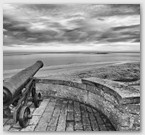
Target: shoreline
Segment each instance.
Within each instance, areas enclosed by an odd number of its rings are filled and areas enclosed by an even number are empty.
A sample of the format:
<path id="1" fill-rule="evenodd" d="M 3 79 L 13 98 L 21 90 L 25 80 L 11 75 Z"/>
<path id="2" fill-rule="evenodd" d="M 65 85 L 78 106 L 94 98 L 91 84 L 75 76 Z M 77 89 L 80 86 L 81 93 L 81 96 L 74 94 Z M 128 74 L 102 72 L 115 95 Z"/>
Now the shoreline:
<path id="1" fill-rule="evenodd" d="M 140 63 L 140 61 L 111 61 L 113 62 L 108 62 L 86 63 L 82 63 L 66 65 L 60 65 L 54 66 L 44 67 L 37 72 L 35 76 L 35 77 L 44 78 L 58 79 L 62 79 L 69 80 L 78 81 L 78 77 L 75 76 L 78 74 L 85 73 L 93 71 L 98 69 L 99 71 L 102 68 L 106 68 L 105 70 L 107 71 L 109 68 L 109 66 L 122 65 L 128 63 Z M 3 78 L 6 79 L 14 75 L 18 72 L 22 70 L 23 69 L 13 69 L 15 70 L 3 71 Z"/>
<path id="2" fill-rule="evenodd" d="M 117 53 L 140 53 L 140 51 L 134 52 L 114 52 L 108 51 L 104 52 L 106 51 L 102 52 L 104 51 L 96 52 L 95 51 L 93 52 L 89 51 L 91 52 L 87 51 L 89 52 L 85 51 L 87 52 L 83 51 L 85 52 L 81 51 L 83 52 L 79 51 L 81 52 L 78 51 L 78 52 L 73 51 L 75 52 L 8 52 L 6 51 L 2 54 L 5 56 L 21 55 L 25 55 L 38 54 L 101 54 L 105 55 L 103 54 Z"/>

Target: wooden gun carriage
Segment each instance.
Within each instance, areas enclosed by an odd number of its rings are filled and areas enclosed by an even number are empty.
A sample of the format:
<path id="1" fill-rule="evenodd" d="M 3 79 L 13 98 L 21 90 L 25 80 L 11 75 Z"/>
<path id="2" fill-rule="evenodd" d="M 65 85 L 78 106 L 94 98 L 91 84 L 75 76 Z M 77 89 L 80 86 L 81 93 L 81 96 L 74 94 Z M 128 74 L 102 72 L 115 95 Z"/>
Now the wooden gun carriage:
<path id="1" fill-rule="evenodd" d="M 39 107 L 40 101 L 42 101 L 41 93 L 36 93 L 35 84 L 35 80 L 33 77 L 37 72 L 39 69 L 43 67 L 43 62 L 41 61 L 37 61 L 36 63 L 29 67 L 21 71 L 15 75 L 8 79 L 4 80 L 3 85 L 3 113 L 4 117 L 13 117 L 15 123 L 19 122 L 19 124 L 22 128 L 26 127 L 29 123 L 29 121 L 32 117 L 31 112 L 29 107 L 28 102 L 33 102 L 35 107 Z"/>

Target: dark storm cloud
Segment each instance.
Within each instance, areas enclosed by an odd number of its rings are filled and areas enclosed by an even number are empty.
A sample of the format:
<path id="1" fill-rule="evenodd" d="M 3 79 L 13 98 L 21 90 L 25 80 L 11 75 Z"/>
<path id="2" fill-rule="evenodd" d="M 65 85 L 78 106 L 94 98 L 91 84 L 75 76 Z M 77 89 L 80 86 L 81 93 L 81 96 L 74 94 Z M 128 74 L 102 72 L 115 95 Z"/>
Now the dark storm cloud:
<path id="1" fill-rule="evenodd" d="M 132 25 L 130 26 L 124 26 L 114 27 L 107 31 L 102 34 L 99 39 L 100 41 L 103 40 L 101 41 L 114 42 L 119 42 L 124 41 L 128 42 L 126 41 L 135 42 L 140 41 L 140 25 Z"/>
<path id="2" fill-rule="evenodd" d="M 131 29 L 135 29 L 139 31 L 140 29 L 140 25 L 132 25 L 130 26 L 123 26 L 111 28 L 115 31 L 124 30 L 125 30 L 128 29 L 126 30 Z"/>
<path id="3" fill-rule="evenodd" d="M 96 11 L 95 9 L 96 12 L 91 12 L 91 17 L 100 17 L 101 20 L 101 17 L 110 16 L 114 16 L 129 15 L 136 15 L 140 14 L 140 5 L 138 4 L 108 4 L 110 5 L 105 5 L 104 9 L 102 6 L 102 12 L 97 12 L 97 9 Z"/>
<path id="4" fill-rule="evenodd" d="M 3 26 L 4 30 L 4 45 L 16 44 L 18 45 L 25 44 L 29 45 L 37 43 L 49 43 L 53 42 L 68 43 L 73 43 L 98 42 L 102 43 L 111 42 L 140 42 L 140 5 L 109 5 L 81 4 L 83 5 L 68 4 L 64 5 L 48 4 L 8 4 L 4 6 Z"/>
<path id="5" fill-rule="evenodd" d="M 140 14 L 140 5 L 138 4 L 113 4 L 109 6 L 113 8 L 116 10 L 122 11 L 121 10 L 123 11 L 121 13 L 124 13 L 130 14 L 128 13 L 133 14 Z M 126 11 L 124 12 L 123 10 L 124 10 Z"/>
<path id="6" fill-rule="evenodd" d="M 17 21 L 12 20 L 6 17 L 3 17 L 4 21 L 3 28 L 5 29 L 4 36 L 11 39 L 16 40 L 16 44 L 18 41 L 19 40 L 25 42 L 29 41 L 30 42 L 48 42 L 52 40 L 53 41 L 52 39 L 54 39 L 54 36 L 57 35 L 57 32 L 52 30 L 44 30 L 46 29 L 39 31 L 41 30 L 32 30 L 29 28 L 29 24 L 27 22 Z M 54 25 L 54 27 L 58 27 L 56 23 L 52 25 Z M 15 42 L 14 40 L 13 43 Z M 4 42 L 5 44 L 5 41 Z"/>

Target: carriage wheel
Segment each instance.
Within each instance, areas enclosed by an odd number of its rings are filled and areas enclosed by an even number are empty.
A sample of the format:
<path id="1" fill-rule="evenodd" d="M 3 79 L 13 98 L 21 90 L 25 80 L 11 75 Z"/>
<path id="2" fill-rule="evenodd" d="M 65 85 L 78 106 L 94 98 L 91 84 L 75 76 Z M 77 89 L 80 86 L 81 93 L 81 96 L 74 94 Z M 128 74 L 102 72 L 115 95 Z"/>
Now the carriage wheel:
<path id="1" fill-rule="evenodd" d="M 41 93 L 36 94 L 38 93 L 36 93 L 34 97 L 34 105 L 37 109 L 39 107 L 40 103 L 42 100 L 42 98 Z"/>
<path id="2" fill-rule="evenodd" d="M 27 125 L 28 127 L 29 121 L 32 117 L 30 110 L 30 108 L 26 106 L 23 106 L 20 111 L 19 114 L 19 125 L 23 128 L 25 128 Z"/>

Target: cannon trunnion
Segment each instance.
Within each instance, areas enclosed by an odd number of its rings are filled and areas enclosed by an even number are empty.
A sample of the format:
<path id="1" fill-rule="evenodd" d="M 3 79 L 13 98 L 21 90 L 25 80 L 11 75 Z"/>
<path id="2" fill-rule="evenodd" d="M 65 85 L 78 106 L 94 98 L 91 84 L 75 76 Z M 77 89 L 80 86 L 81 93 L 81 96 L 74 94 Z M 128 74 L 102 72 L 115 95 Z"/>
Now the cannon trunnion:
<path id="1" fill-rule="evenodd" d="M 15 75 L 8 79 L 3 81 L 3 113 L 4 117 L 13 117 L 14 121 L 17 122 L 19 121 L 20 126 L 24 128 L 25 127 L 28 125 L 30 119 L 32 118 L 30 109 L 28 103 L 29 101 L 33 102 L 35 107 L 39 107 L 40 101 L 42 101 L 42 98 L 40 93 L 37 94 L 36 91 L 35 84 L 35 80 L 33 77 L 37 72 L 39 69 L 43 67 L 43 62 L 41 61 L 37 61 L 36 63 L 29 67 L 21 71 Z"/>

